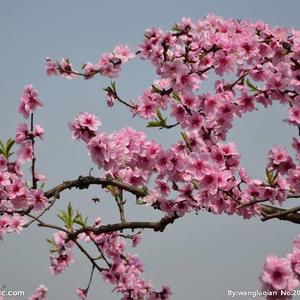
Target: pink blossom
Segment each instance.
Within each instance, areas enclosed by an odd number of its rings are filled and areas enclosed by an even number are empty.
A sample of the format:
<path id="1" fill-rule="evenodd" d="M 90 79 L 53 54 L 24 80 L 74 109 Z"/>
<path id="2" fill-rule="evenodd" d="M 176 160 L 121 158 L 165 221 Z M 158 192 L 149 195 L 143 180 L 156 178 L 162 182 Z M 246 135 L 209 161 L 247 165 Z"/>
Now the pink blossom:
<path id="1" fill-rule="evenodd" d="M 5 157 L 1 154 L 0 155 L 0 171 L 6 171 L 7 169 L 7 161 Z"/>
<path id="2" fill-rule="evenodd" d="M 47 181 L 47 177 L 44 175 L 40 173 L 35 173 L 35 175 L 34 173 L 35 177 L 38 181 L 45 182 Z"/>
<path id="3" fill-rule="evenodd" d="M 78 288 L 77 287 L 76 292 L 78 295 L 82 300 L 87 299 L 87 290 L 85 289 Z"/>
<path id="4" fill-rule="evenodd" d="M 28 118 L 30 114 L 34 113 L 37 108 L 43 106 L 43 103 L 39 100 L 37 91 L 33 89 L 33 85 L 26 85 L 20 98 L 20 101 L 19 112 L 23 114 L 24 118 Z"/>
<path id="5" fill-rule="evenodd" d="M 178 59 L 170 62 L 166 62 L 163 66 L 161 70 L 158 72 L 161 73 L 163 76 L 163 78 L 169 78 L 167 77 L 175 78 L 178 76 L 180 76 L 187 73 L 189 71 L 187 66 L 184 64 L 182 60 Z"/>
<path id="6" fill-rule="evenodd" d="M 96 66 L 89 62 L 87 62 L 83 67 L 83 68 L 85 72 L 85 79 L 89 79 L 93 77 L 98 71 L 97 66 Z"/>
<path id="7" fill-rule="evenodd" d="M 25 186 L 22 180 L 20 179 L 16 179 L 7 187 L 8 193 L 10 198 L 15 198 L 19 196 L 23 196 L 25 193 Z"/>
<path id="8" fill-rule="evenodd" d="M 76 116 L 74 120 L 70 122 L 69 123 L 69 127 L 71 130 L 73 139 L 83 139 L 86 143 L 90 141 L 90 139 L 94 136 L 97 131 L 99 126 L 102 124 L 99 118 L 92 114 L 87 112 L 82 112 L 77 116 Z"/>
<path id="9" fill-rule="evenodd" d="M 35 137 L 40 137 L 38 138 L 43 139 L 44 133 L 44 129 L 38 124 L 37 123 L 34 127 L 34 133 L 33 133 Z"/>
<path id="10" fill-rule="evenodd" d="M 173 209 L 176 213 L 177 215 L 181 217 L 185 215 L 185 214 L 191 210 L 191 208 L 188 203 L 184 198 L 180 197 L 179 197 L 175 200 L 174 204 Z"/>
<path id="11" fill-rule="evenodd" d="M 74 262 L 73 256 L 71 252 L 69 251 L 64 251 L 60 253 L 58 257 L 53 256 L 55 255 L 50 255 L 50 263 L 51 261 L 50 273 L 53 275 L 57 275 L 63 273 L 68 266 L 72 263 Z"/>
<path id="12" fill-rule="evenodd" d="M 288 260 L 285 258 L 279 258 L 275 255 L 268 255 L 261 274 L 260 277 L 261 282 L 264 283 L 270 284 L 275 290 L 279 290 L 286 289 L 289 281 L 292 276 L 292 271 L 289 264 Z"/>
<path id="13" fill-rule="evenodd" d="M 300 192 L 300 167 L 298 166 L 297 168 L 293 170 L 289 170 L 288 173 L 288 178 L 287 180 L 291 188 L 295 190 L 295 192 Z"/>
<path id="14" fill-rule="evenodd" d="M 201 189 L 208 191 L 212 195 L 216 193 L 218 188 L 218 181 L 217 174 L 214 170 L 210 170 L 204 174 L 200 182 L 201 186 Z"/>
<path id="15" fill-rule="evenodd" d="M 15 232 L 20 233 L 23 229 L 23 227 L 26 223 L 26 219 L 25 217 L 21 217 L 19 214 L 15 213 L 14 213 L 10 219 L 9 224 L 9 230 Z"/>
<path id="16" fill-rule="evenodd" d="M 121 69 L 120 66 L 122 62 L 120 58 L 116 57 L 113 53 L 107 53 L 104 53 L 100 58 L 98 62 L 97 67 L 102 75 L 110 77 L 110 78 L 117 77 Z"/>
<path id="17" fill-rule="evenodd" d="M 234 61 L 232 56 L 225 53 L 224 51 L 220 50 L 216 52 L 214 58 L 214 65 L 216 66 L 215 73 L 221 76 L 225 73 L 227 73 L 233 71 L 234 67 Z"/>
<path id="18" fill-rule="evenodd" d="M 206 173 L 210 172 L 211 167 L 210 166 L 208 162 L 209 158 L 208 154 L 205 153 L 199 154 L 195 152 L 192 152 L 190 155 L 190 163 L 188 167 L 188 171 L 189 171 L 191 175 L 197 179 L 201 180 Z"/>
<path id="19" fill-rule="evenodd" d="M 135 56 L 132 52 L 129 46 L 127 45 L 117 44 L 113 50 L 113 52 L 117 58 L 122 59 L 120 60 L 124 63 L 126 63 Z"/>
<path id="20" fill-rule="evenodd" d="M 1 186 L 4 187 L 10 185 L 11 181 L 10 183 L 10 174 L 7 172 L 1 172 L 0 170 L 0 189 L 1 191 Z"/>
<path id="21" fill-rule="evenodd" d="M 27 161 L 32 159 L 33 157 L 33 152 L 32 141 L 28 140 L 28 141 L 22 143 L 19 150 L 17 151 L 17 155 L 20 162 L 23 163 Z"/>
<path id="22" fill-rule="evenodd" d="M 18 145 L 19 144 L 23 142 L 27 139 L 28 139 L 29 135 L 28 137 L 29 132 L 28 127 L 26 123 L 23 123 L 18 125 L 16 131 L 16 136 L 15 141 Z"/>
<path id="23" fill-rule="evenodd" d="M 73 79 L 77 77 L 77 75 L 75 71 L 74 71 L 71 63 L 69 59 L 67 58 L 63 58 L 59 64 L 58 62 L 58 66 L 57 68 L 61 75 L 66 78 L 69 79 Z"/>
<path id="24" fill-rule="evenodd" d="M 59 71 L 58 73 L 57 63 L 53 61 L 49 58 L 47 56 L 46 61 L 46 72 L 48 76 L 57 75 L 58 75 Z"/>
<path id="25" fill-rule="evenodd" d="M 140 234 L 136 234 L 132 236 L 132 247 L 135 247 L 140 243 L 141 239 L 141 235 Z"/>
<path id="26" fill-rule="evenodd" d="M 239 156 L 239 154 L 236 149 L 236 147 L 234 143 L 229 143 L 227 144 L 222 144 L 219 146 L 222 151 L 223 155 L 226 156 Z"/>
<path id="27" fill-rule="evenodd" d="M 156 163 L 155 165 L 158 172 L 162 173 L 170 171 L 173 167 L 173 165 L 171 161 L 172 156 L 171 151 L 161 151 L 160 155 L 157 158 Z"/>
<path id="28" fill-rule="evenodd" d="M 167 183 L 167 182 L 157 179 L 155 182 L 156 184 L 156 188 L 157 192 L 164 196 L 168 196 L 168 195 L 170 192 L 170 188 Z"/>
<path id="29" fill-rule="evenodd" d="M 43 191 L 40 189 L 38 190 L 31 190 L 30 192 L 30 196 L 28 197 L 28 201 L 32 204 L 35 211 L 39 211 L 43 209 L 47 206 L 48 202 L 48 200 L 44 195 Z"/>
<path id="30" fill-rule="evenodd" d="M 243 113 L 247 112 L 251 112 L 251 111 L 255 110 L 254 101 L 254 97 L 249 95 L 245 93 L 242 93 L 241 97 L 238 100 L 239 106 L 240 108 Z"/>
<path id="31" fill-rule="evenodd" d="M 10 219 L 9 215 L 5 213 L 5 214 L 2 215 L 4 216 L 0 216 L 0 240 L 2 240 L 4 235 L 8 232 L 10 224 Z"/>

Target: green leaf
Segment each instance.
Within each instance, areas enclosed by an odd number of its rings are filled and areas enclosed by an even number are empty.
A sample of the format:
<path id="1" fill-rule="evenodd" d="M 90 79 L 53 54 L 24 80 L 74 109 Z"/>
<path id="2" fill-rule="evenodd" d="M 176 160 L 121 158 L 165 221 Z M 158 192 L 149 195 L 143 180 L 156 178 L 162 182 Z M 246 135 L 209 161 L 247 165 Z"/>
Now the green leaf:
<path id="1" fill-rule="evenodd" d="M 2 154 L 7 160 L 12 154 L 13 156 L 13 152 L 11 152 L 12 146 L 13 146 L 15 142 L 14 140 L 10 138 L 10 139 L 7 140 L 5 144 L 1 141 L 0 142 L 0 154 Z"/>
<path id="2" fill-rule="evenodd" d="M 86 227 L 87 225 L 87 218 L 88 220 L 87 216 L 85 219 L 82 215 L 82 214 L 77 211 L 77 213 L 74 219 L 74 223 L 75 223 L 83 227 Z"/>
<path id="3" fill-rule="evenodd" d="M 73 209 L 71 203 L 72 202 L 69 202 L 68 207 L 68 217 L 71 218 L 73 217 Z"/>
<path id="4" fill-rule="evenodd" d="M 6 154 L 7 159 L 10 155 L 11 154 L 10 151 L 15 142 L 13 139 L 8 139 L 6 143 L 6 150 L 5 148 Z"/>
<path id="5" fill-rule="evenodd" d="M 160 110 L 158 108 L 157 110 L 157 115 L 159 120 L 164 121 L 167 119 L 164 119 L 162 115 Z"/>
<path id="6" fill-rule="evenodd" d="M 0 150 L 4 150 L 5 147 L 4 146 L 3 142 L 0 140 Z"/>
<path id="7" fill-rule="evenodd" d="M 255 85 L 247 78 L 246 81 L 247 86 L 249 87 L 251 91 L 255 92 L 259 91 L 259 88 Z"/>
<path id="8" fill-rule="evenodd" d="M 152 121 L 148 122 L 147 126 L 148 128 L 157 127 L 161 127 L 162 125 L 161 121 L 159 120 L 155 121 Z"/>
<path id="9" fill-rule="evenodd" d="M 111 86 L 114 93 L 115 95 L 116 93 L 116 85 L 115 81 L 111 81 Z"/>
<path id="10" fill-rule="evenodd" d="M 160 129 L 168 127 L 167 126 L 167 118 L 164 118 L 161 113 L 159 109 L 157 109 L 157 119 L 156 117 L 154 121 L 152 121 L 148 122 L 147 127 L 149 128 L 156 127 L 160 127 Z"/>
<path id="11" fill-rule="evenodd" d="M 67 221 L 67 216 L 65 212 L 61 211 L 58 215 L 57 213 L 57 217 L 63 221 L 65 225 Z"/>
<path id="12" fill-rule="evenodd" d="M 66 213 L 65 211 L 59 211 L 61 212 L 57 215 L 59 219 L 61 219 L 64 223 L 65 227 L 70 230 L 72 229 L 74 221 L 74 212 L 73 208 L 71 204 L 71 202 L 69 202 Z"/>

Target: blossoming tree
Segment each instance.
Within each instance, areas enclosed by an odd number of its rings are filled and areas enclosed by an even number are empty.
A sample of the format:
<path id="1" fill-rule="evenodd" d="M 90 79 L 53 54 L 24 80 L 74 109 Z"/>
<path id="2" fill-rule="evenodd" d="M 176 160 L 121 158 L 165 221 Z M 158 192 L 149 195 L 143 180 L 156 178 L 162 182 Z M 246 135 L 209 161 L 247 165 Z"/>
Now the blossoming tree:
<path id="1" fill-rule="evenodd" d="M 155 68 L 158 77 L 136 101 L 128 101 L 119 94 L 114 80 L 104 89 L 108 106 L 123 105 L 135 116 L 145 119 L 148 128 L 176 131 L 179 140 L 168 148 L 155 141 L 149 141 L 144 133 L 127 127 L 113 133 L 105 133 L 99 129 L 101 122 L 99 118 L 90 112 L 81 112 L 69 124 L 72 138 L 81 140 L 85 144 L 92 161 L 99 169 L 96 176 L 80 176 L 76 179 L 63 182 L 48 190 L 43 190 L 45 177 L 37 172 L 36 139 L 43 139 L 44 129 L 33 120 L 36 110 L 44 105 L 32 85 L 26 85 L 20 99 L 19 111 L 26 121 L 18 125 L 15 139 L 0 143 L 0 239 L 8 233 L 17 232 L 36 224 L 41 228 L 50 228 L 54 230 L 53 238 L 48 240 L 50 245 L 50 272 L 54 275 L 62 273 L 73 261 L 72 250 L 77 247 L 91 265 L 91 273 L 87 286 L 75 289 L 81 299 L 86 299 L 93 276 L 101 276 L 105 282 L 114 285 L 114 291 L 121 294 L 123 300 L 160 299 L 169 299 L 171 294 L 170 287 L 164 286 L 158 291 L 143 277 L 143 265 L 137 256 L 126 252 L 126 239 L 134 248 L 140 241 L 143 228 L 161 232 L 168 226 L 189 213 L 207 211 L 213 214 L 238 215 L 245 219 L 256 218 L 266 221 L 274 218 L 300 224 L 300 206 L 284 208 L 289 198 L 300 198 L 300 139 L 295 137 L 292 142 L 294 157 L 282 146 L 275 146 L 269 151 L 265 182 L 251 178 L 240 164 L 240 155 L 234 143 L 225 140 L 235 118 L 256 110 L 260 107 L 267 108 L 275 101 L 288 106 L 289 115 L 284 121 L 295 127 L 300 135 L 300 31 L 289 30 L 278 27 L 272 28 L 262 22 L 253 23 L 210 15 L 202 20 L 193 23 L 190 19 L 184 19 L 167 32 L 155 28 L 146 30 L 144 39 L 134 54 L 127 45 L 117 45 L 112 52 L 104 53 L 97 63 L 87 62 L 79 72 L 66 57 L 59 62 L 47 58 L 46 69 L 48 75 L 60 75 L 68 79 L 91 79 L 99 75 L 114 78 L 118 77 L 123 64 L 136 57 L 150 62 Z M 100 185 L 116 203 L 120 220 L 111 224 L 104 224 L 100 216 L 91 223 L 79 212 L 75 212 L 71 203 L 58 216 L 63 225 L 45 223 L 43 217 L 67 189 L 87 189 L 93 185 Z M 294 289 L 300 285 L 300 237 L 294 241 L 293 252 L 282 258 L 272 255 L 268 256 L 259 277 L 267 299 L 289 299 Z M 150 222 L 137 220 L 127 221 L 125 196 L 140 205 L 164 214 L 161 219 L 157 218 Z M 214 91 L 203 93 L 200 84 L 212 75 L 216 77 Z M 45 299 L 47 289 L 42 285 L 29 299 Z M 31 177 L 29 183 L 22 172 L 24 163 L 30 163 Z M 85 245 L 92 244 L 99 253 L 98 257 L 93 257 Z M 18 149 L 15 156 L 11 153 L 15 142 Z"/>

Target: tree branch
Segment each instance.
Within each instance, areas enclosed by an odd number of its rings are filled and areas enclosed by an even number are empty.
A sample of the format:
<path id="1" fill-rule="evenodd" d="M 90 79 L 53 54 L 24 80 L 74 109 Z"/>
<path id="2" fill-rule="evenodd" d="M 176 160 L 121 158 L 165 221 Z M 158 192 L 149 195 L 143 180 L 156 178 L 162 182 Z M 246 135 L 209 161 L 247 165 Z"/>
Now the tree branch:
<path id="1" fill-rule="evenodd" d="M 51 198 L 52 197 L 56 194 L 57 195 L 63 191 L 67 189 L 77 188 L 80 189 L 86 189 L 91 185 L 100 185 L 104 188 L 109 185 L 111 185 L 127 191 L 133 194 L 138 197 L 144 197 L 148 194 L 143 190 L 141 189 L 125 183 L 112 179 L 102 178 L 98 178 L 91 176 L 85 176 L 87 177 L 80 176 L 78 179 L 69 181 L 64 181 L 64 182 L 49 190 L 44 193 L 47 198 Z"/>
<path id="2" fill-rule="evenodd" d="M 160 221 L 154 222 L 131 222 L 119 223 L 103 225 L 98 227 L 86 227 L 79 229 L 75 232 L 69 232 L 69 240 L 74 240 L 80 233 L 87 232 L 92 232 L 96 234 L 106 233 L 118 231 L 121 231 L 125 229 L 152 229 L 157 232 L 163 232 L 167 226 L 168 225 L 172 223 L 178 218 L 180 218 L 176 215 L 175 215 L 171 217 L 166 216 L 161 219 Z M 43 224 L 38 225 L 43 227 Z"/>
<path id="3" fill-rule="evenodd" d="M 300 224 L 300 214 L 296 212 L 300 210 L 300 206 L 290 209 L 289 210 L 275 207 L 267 205 L 260 205 L 260 209 L 263 215 L 262 221 L 266 221 L 270 219 L 276 218 L 280 220 L 282 220 L 289 221 L 293 223 Z"/>

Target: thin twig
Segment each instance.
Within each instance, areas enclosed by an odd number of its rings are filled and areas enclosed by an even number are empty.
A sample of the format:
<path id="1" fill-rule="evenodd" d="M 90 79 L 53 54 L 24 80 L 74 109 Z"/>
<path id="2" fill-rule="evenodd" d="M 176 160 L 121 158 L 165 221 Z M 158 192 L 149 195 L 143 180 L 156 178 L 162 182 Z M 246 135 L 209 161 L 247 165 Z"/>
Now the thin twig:
<path id="1" fill-rule="evenodd" d="M 87 293 L 89 289 L 91 284 L 94 272 L 95 268 L 95 265 L 92 265 L 92 268 L 89 280 L 86 290 Z"/>
<path id="2" fill-rule="evenodd" d="M 120 217 L 120 219 L 122 223 L 126 223 L 126 221 L 124 207 L 125 202 L 123 198 L 123 191 L 121 188 L 119 191 L 119 195 L 116 195 L 115 199 L 118 206 Z"/>
<path id="3" fill-rule="evenodd" d="M 89 235 L 91 239 L 101 255 L 101 257 L 106 263 L 109 268 L 111 268 L 111 263 L 109 263 L 109 262 L 105 256 L 101 248 L 100 247 L 93 238 Z"/>
<path id="4" fill-rule="evenodd" d="M 81 245 L 77 240 L 73 240 L 73 241 L 81 251 L 90 261 L 95 268 L 100 272 L 102 272 L 106 270 L 105 268 L 101 268 L 90 255 Z"/>
<path id="5" fill-rule="evenodd" d="M 37 178 L 35 176 L 35 164 L 36 160 L 35 153 L 35 140 L 33 135 L 30 139 L 31 139 L 32 145 L 32 150 L 33 154 L 32 155 L 31 166 L 32 184 L 32 188 L 35 189 L 37 188 Z M 31 132 L 33 132 L 34 126 L 34 122 L 33 117 L 34 117 L 33 113 L 31 113 L 30 127 Z"/>

